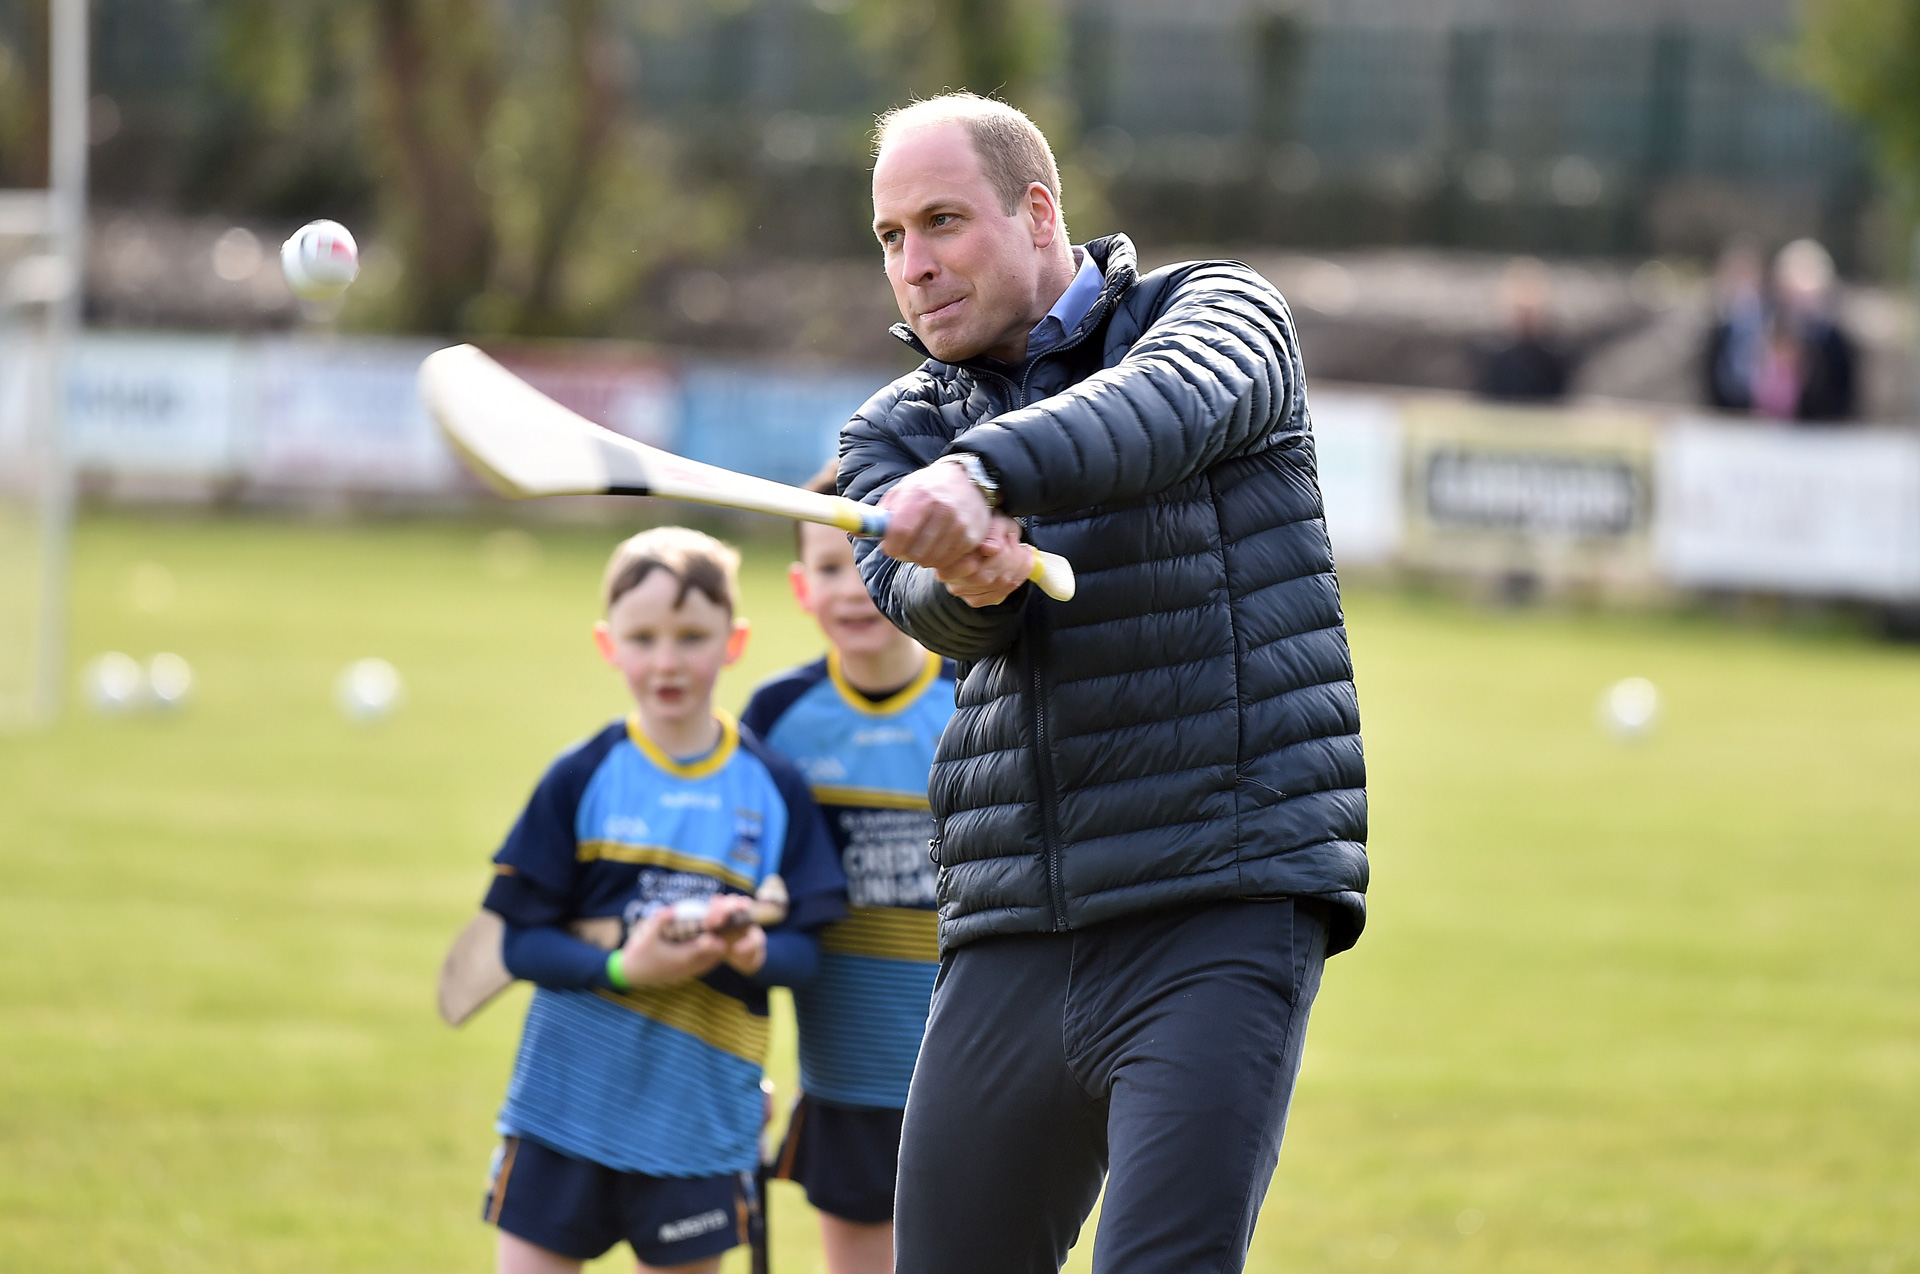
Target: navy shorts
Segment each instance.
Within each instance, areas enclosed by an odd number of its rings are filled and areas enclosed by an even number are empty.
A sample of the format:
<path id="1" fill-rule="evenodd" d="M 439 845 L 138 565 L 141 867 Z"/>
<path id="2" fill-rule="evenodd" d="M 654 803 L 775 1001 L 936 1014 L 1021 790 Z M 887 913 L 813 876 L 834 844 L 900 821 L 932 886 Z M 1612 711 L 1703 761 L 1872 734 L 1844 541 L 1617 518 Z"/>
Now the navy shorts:
<path id="1" fill-rule="evenodd" d="M 797 1101 L 772 1176 L 802 1184 L 809 1202 L 820 1211 L 855 1224 L 880 1224 L 892 1221 L 903 1111 L 895 1109 L 837 1106 L 803 1095 Z"/>
<path id="2" fill-rule="evenodd" d="M 747 1242 L 752 1184 L 750 1174 L 685 1179 L 661 1178 L 625 1172 L 565 1155 L 525 1138 L 507 1137 L 495 1153 L 482 1218 L 510 1234 L 561 1256 L 584 1261 L 596 1258 L 624 1239 L 640 1261 L 651 1266 L 671 1266 L 707 1259 Z"/>

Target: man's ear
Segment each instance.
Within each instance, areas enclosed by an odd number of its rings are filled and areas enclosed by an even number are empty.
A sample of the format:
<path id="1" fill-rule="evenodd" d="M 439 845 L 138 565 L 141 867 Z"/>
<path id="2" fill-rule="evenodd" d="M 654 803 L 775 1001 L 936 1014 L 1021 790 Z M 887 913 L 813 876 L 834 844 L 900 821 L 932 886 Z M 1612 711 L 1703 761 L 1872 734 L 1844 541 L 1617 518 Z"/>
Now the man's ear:
<path id="1" fill-rule="evenodd" d="M 723 666 L 731 666 L 743 656 L 747 648 L 750 631 L 749 621 L 744 618 L 736 618 L 734 625 L 728 637 Z"/>
<path id="2" fill-rule="evenodd" d="M 615 664 L 615 647 L 610 628 L 606 621 L 598 621 L 593 625 L 592 635 L 595 646 L 604 661 L 611 666 Z"/>
<path id="3" fill-rule="evenodd" d="M 799 607 L 809 614 L 813 614 L 814 608 L 810 599 L 810 592 L 804 566 L 796 561 L 789 565 L 788 578 L 791 591 Z"/>
<path id="4" fill-rule="evenodd" d="M 1059 233 L 1061 221 L 1058 203 L 1050 189 L 1042 183 L 1032 182 L 1027 189 L 1028 210 L 1032 225 L 1033 244 L 1037 248 L 1048 248 Z"/>

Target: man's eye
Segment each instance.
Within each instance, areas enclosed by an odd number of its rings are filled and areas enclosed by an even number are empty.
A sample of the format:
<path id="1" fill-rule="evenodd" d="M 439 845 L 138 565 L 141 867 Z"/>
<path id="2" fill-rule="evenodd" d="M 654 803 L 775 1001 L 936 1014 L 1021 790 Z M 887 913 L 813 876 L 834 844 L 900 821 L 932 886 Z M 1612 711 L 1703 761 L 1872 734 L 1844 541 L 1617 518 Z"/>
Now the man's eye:
<path id="1" fill-rule="evenodd" d="M 890 248 L 896 246 L 900 237 L 900 232 L 896 231 L 887 231 L 880 236 L 883 247 Z"/>
<path id="2" fill-rule="evenodd" d="M 945 225 L 953 218 L 953 214 L 935 214 L 931 220 L 931 224 L 936 227 L 941 227 Z"/>

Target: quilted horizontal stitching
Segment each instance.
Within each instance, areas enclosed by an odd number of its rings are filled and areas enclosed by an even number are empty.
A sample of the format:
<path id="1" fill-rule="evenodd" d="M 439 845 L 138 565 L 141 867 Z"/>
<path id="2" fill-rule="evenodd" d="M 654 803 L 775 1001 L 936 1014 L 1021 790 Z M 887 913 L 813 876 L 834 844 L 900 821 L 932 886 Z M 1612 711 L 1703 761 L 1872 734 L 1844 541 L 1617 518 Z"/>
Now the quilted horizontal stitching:
<path id="1" fill-rule="evenodd" d="M 1221 609 L 1225 604 L 1219 600 L 1215 599 L 1188 606 L 1163 610 L 1132 612 L 1124 616 L 1111 616 L 1076 625 L 1059 624 L 1054 627 L 1055 633 L 1071 632 L 1134 621 L 1161 617 L 1186 615 Z M 1071 680 L 1056 680 L 1055 686 L 1072 684 Z"/>
<path id="2" fill-rule="evenodd" d="M 1328 679 L 1295 686 L 1256 698 L 1241 700 L 1249 708 L 1253 708 L 1282 699 L 1288 696 L 1326 687 L 1352 684 L 1351 676 L 1338 676 Z M 1313 738 L 1337 737 L 1317 735 Z M 1357 733 L 1349 731 L 1342 734 Z"/>
<path id="3" fill-rule="evenodd" d="M 1316 510 L 1298 517 L 1276 522 L 1268 522 L 1226 543 L 1230 547 L 1243 545 L 1260 535 L 1305 524 L 1324 520 L 1324 511 Z M 1222 495 L 1230 502 L 1233 488 L 1229 486 Z"/>
<path id="4" fill-rule="evenodd" d="M 1336 792 L 1365 790 L 1336 782 L 1333 776 L 1322 776 L 1322 781 L 1331 785 L 1323 786 L 1315 785 L 1315 780 L 1307 779 L 1307 785 L 1290 790 L 1280 796 L 1255 804 L 1253 808 L 1257 810 L 1272 809 L 1287 801 Z M 1262 788 L 1271 793 L 1272 789 L 1262 784 L 1250 782 L 1244 785 L 1254 793 L 1253 799 L 1258 802 Z"/>
<path id="5" fill-rule="evenodd" d="M 1120 840 L 1140 833 L 1161 832 L 1180 827 L 1203 827 L 1228 821 L 1232 816 L 1227 814 L 1202 818 L 1178 820 L 1162 823 L 1137 825 L 1121 831 L 1092 837 L 1080 844 L 1092 846 Z"/>
<path id="6" fill-rule="evenodd" d="M 1243 661 L 1250 660 L 1259 653 L 1281 643 L 1317 634 L 1332 632 L 1344 632 L 1344 625 L 1337 623 L 1287 633 L 1247 648 L 1242 656 Z"/>
<path id="7" fill-rule="evenodd" d="M 1217 706 L 1193 712 L 1132 722 L 1125 725 L 1113 725 L 1078 733 L 1054 735 L 1056 742 L 1062 743 L 1116 736 L 1235 711 L 1235 703 L 1227 702 Z M 1137 777 L 1126 781 L 1139 782 L 1148 781 L 1176 771 L 1154 771 L 1151 776 Z"/>
<path id="8" fill-rule="evenodd" d="M 1275 580 L 1260 585 L 1247 592 L 1234 595 L 1236 603 L 1243 606 L 1248 601 L 1274 589 L 1296 584 L 1303 581 L 1323 578 L 1334 582 L 1337 596 L 1337 573 L 1331 569 L 1319 568 L 1304 573 Z"/>

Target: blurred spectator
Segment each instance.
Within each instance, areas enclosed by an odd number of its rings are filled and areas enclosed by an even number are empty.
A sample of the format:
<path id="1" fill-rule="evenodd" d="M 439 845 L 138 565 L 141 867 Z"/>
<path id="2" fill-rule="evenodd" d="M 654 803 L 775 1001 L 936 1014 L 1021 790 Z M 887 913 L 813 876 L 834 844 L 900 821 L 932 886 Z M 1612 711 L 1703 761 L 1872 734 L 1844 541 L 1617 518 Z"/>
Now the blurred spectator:
<path id="1" fill-rule="evenodd" d="M 1709 401 L 1719 407 L 1782 420 L 1832 421 L 1850 418 L 1855 412 L 1855 353 L 1853 343 L 1839 327 L 1833 314 L 1834 268 L 1830 255 L 1818 242 L 1803 238 L 1787 245 L 1775 259 L 1770 298 L 1761 292 L 1759 255 L 1750 243 L 1735 242 L 1722 256 L 1717 275 L 1718 316 L 1706 349 L 1705 368 Z"/>
<path id="2" fill-rule="evenodd" d="M 1755 376 L 1767 332 L 1767 309 L 1763 292 L 1763 260 L 1755 243 L 1743 237 L 1730 242 L 1721 255 L 1715 273 L 1716 319 L 1706 348 L 1704 366 L 1707 399 L 1713 406 L 1730 411 L 1746 411 L 1752 407 Z"/>
<path id="3" fill-rule="evenodd" d="M 1501 283 L 1501 299 L 1506 315 L 1507 333 L 1502 343 L 1484 352 L 1476 378 L 1476 391 L 1489 398 L 1517 401 L 1555 400 L 1566 395 L 1572 360 L 1552 335 L 1548 315 L 1551 298 L 1551 278 L 1546 266 L 1534 258 L 1518 258 L 1509 266 Z"/>
<path id="4" fill-rule="evenodd" d="M 1798 379 L 1798 394 L 1777 404 L 1762 404 L 1756 395 L 1756 409 L 1782 419 L 1841 420 L 1855 415 L 1855 346 L 1838 325 L 1834 313 L 1835 272 L 1831 257 L 1821 245 L 1809 238 L 1789 243 L 1777 257 L 1774 268 L 1775 334 L 1768 349 L 1791 349 L 1791 365 Z"/>

